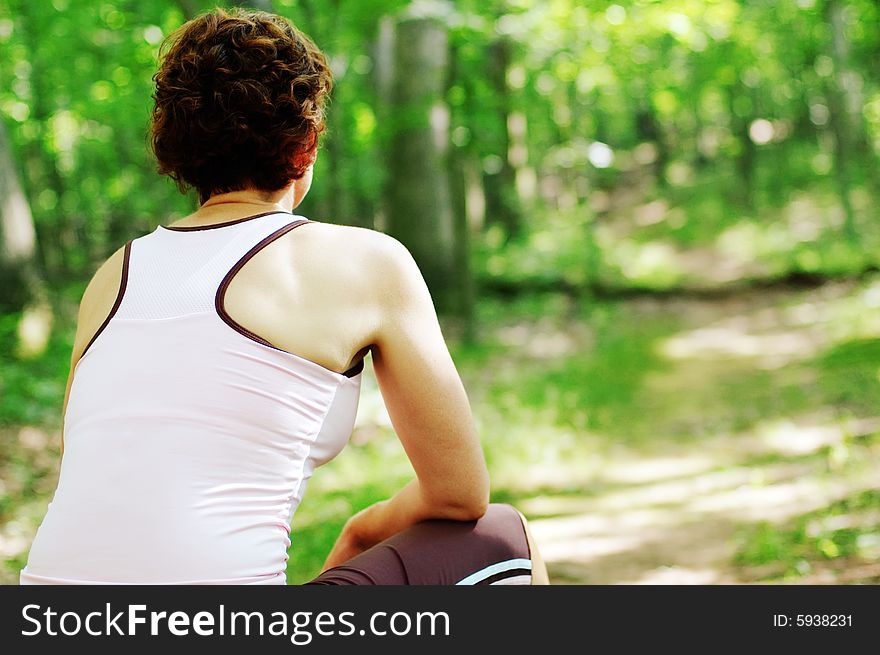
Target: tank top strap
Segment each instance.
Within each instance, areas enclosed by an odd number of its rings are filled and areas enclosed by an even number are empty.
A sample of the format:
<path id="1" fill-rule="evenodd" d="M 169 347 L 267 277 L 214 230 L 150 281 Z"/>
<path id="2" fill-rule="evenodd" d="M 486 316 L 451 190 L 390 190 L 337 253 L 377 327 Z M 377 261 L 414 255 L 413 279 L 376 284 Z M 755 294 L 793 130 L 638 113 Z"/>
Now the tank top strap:
<path id="1" fill-rule="evenodd" d="M 159 227 L 153 232 L 131 242 L 127 270 L 126 288 L 116 314 L 119 319 L 167 319 L 196 313 L 214 311 L 217 298 L 236 272 L 265 245 L 292 229 L 308 222 L 305 218 L 283 211 L 251 216 L 225 223 L 202 227 Z"/>

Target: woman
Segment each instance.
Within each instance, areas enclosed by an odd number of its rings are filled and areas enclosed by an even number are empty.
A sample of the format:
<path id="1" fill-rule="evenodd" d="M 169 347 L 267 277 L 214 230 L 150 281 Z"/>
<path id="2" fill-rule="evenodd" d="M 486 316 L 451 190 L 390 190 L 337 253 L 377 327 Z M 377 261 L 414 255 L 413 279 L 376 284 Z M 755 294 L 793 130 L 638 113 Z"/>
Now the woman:
<path id="1" fill-rule="evenodd" d="M 395 495 L 356 514 L 347 522 L 314 584 L 421 584 L 542 582 L 547 577 L 520 513 L 507 505 L 488 505 L 488 477 L 465 393 L 442 337 L 428 291 L 410 254 L 396 240 L 369 230 L 308 221 L 291 213 L 309 190 L 331 75 L 322 52 L 283 18 L 260 12 L 218 10 L 190 21 L 170 37 L 157 75 L 151 138 L 160 172 L 199 192 L 201 205 L 194 214 L 124 245 L 101 266 L 87 287 L 81 304 L 65 403 L 62 470 L 56 492 L 21 575 L 22 583 L 284 584 L 290 521 L 313 469 L 334 457 L 346 444 L 355 418 L 363 357 L 370 352 L 387 410 L 418 477 Z"/>

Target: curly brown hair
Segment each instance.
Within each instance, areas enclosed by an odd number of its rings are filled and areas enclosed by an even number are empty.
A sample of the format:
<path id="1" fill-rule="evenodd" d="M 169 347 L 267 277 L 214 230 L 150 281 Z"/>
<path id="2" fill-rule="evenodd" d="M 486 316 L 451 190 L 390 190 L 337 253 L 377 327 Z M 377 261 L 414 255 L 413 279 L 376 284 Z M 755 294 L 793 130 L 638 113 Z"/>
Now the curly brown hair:
<path id="1" fill-rule="evenodd" d="M 158 162 L 158 173 L 172 177 L 182 192 L 194 186 L 203 202 L 216 193 L 252 188 L 273 192 L 302 177 L 312 162 L 308 157 L 325 127 L 324 103 L 332 88 L 332 75 L 325 56 L 307 36 L 282 17 L 259 11 L 218 9 L 189 21 L 168 37 L 160 50 L 161 64 L 154 77 L 155 89 L 151 123 L 151 145 Z"/>

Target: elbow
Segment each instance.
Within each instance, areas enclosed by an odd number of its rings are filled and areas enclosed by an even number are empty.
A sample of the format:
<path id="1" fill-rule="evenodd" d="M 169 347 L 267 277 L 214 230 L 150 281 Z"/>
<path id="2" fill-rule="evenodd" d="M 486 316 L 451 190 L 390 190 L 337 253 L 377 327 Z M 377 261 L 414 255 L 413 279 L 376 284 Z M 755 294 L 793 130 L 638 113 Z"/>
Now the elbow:
<path id="1" fill-rule="evenodd" d="M 485 498 L 480 499 L 478 502 L 474 503 L 463 509 L 465 518 L 461 519 L 467 521 L 479 520 L 487 512 L 489 501 L 487 493 Z"/>
<path id="2" fill-rule="evenodd" d="M 475 485 L 474 490 L 463 509 L 468 518 L 463 520 L 476 520 L 482 517 L 487 511 L 490 498 L 490 489 L 488 472 L 484 467 L 479 478 L 479 483 Z"/>
<path id="3" fill-rule="evenodd" d="M 485 475 L 477 484 L 469 485 L 465 488 L 458 487 L 452 494 L 448 490 L 444 493 L 435 495 L 429 502 L 435 509 L 440 518 L 462 521 L 472 521 L 480 518 L 487 512 L 489 501 L 489 490 L 488 475 Z"/>
<path id="4" fill-rule="evenodd" d="M 482 517 L 486 512 L 488 508 L 488 498 L 481 498 L 462 502 L 460 501 L 454 504 L 448 504 L 442 509 L 443 518 L 460 521 L 475 521 Z"/>
<path id="5" fill-rule="evenodd" d="M 479 519 L 486 513 L 489 503 L 489 480 L 488 473 L 484 468 L 477 480 L 470 487 L 469 493 L 463 495 L 459 497 L 455 508 L 458 513 L 458 520 L 467 521 L 471 521 Z"/>

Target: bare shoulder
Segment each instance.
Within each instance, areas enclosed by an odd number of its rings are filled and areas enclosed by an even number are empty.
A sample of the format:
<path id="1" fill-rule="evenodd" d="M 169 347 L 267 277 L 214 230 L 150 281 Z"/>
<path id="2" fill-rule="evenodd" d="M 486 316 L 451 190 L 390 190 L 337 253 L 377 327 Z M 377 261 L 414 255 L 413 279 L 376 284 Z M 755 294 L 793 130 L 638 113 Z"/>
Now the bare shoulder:
<path id="1" fill-rule="evenodd" d="M 314 239 L 316 244 L 320 242 L 327 247 L 336 251 L 354 256 L 360 255 L 370 257 L 391 258 L 409 256 L 408 251 L 396 238 L 379 231 L 362 227 L 335 224 L 312 221 L 309 225 L 302 238 L 309 238 Z"/>
<path id="2" fill-rule="evenodd" d="M 384 341 L 392 328 L 402 323 L 414 324 L 413 315 L 432 315 L 433 309 L 420 272 L 408 250 L 396 239 L 380 232 L 364 228 L 314 222 L 294 231 L 287 240 L 288 248 L 277 261 L 292 263 L 295 272 L 289 279 L 294 283 L 288 287 L 293 307 L 308 307 L 308 324 L 313 337 L 289 346 L 304 352 L 309 352 L 314 360 L 341 367 L 355 353 Z M 327 355 L 316 351 L 316 344 L 344 344 L 339 353 Z M 302 337 L 305 324 L 300 312 L 297 319 Z"/>
<path id="3" fill-rule="evenodd" d="M 379 292 L 389 292 L 422 280 L 419 270 L 408 249 L 394 237 L 378 231 L 360 227 L 314 222 L 301 232 L 302 243 L 310 258 L 320 259 L 343 281 L 350 281 L 358 286 L 367 285 Z"/>
<path id="4" fill-rule="evenodd" d="M 87 344 L 111 311 L 116 300 L 121 285 L 125 254 L 125 246 L 122 246 L 113 253 L 97 270 L 87 285 L 80 303 L 76 333 L 73 350 L 74 359 L 78 359 L 81 355 Z"/>

